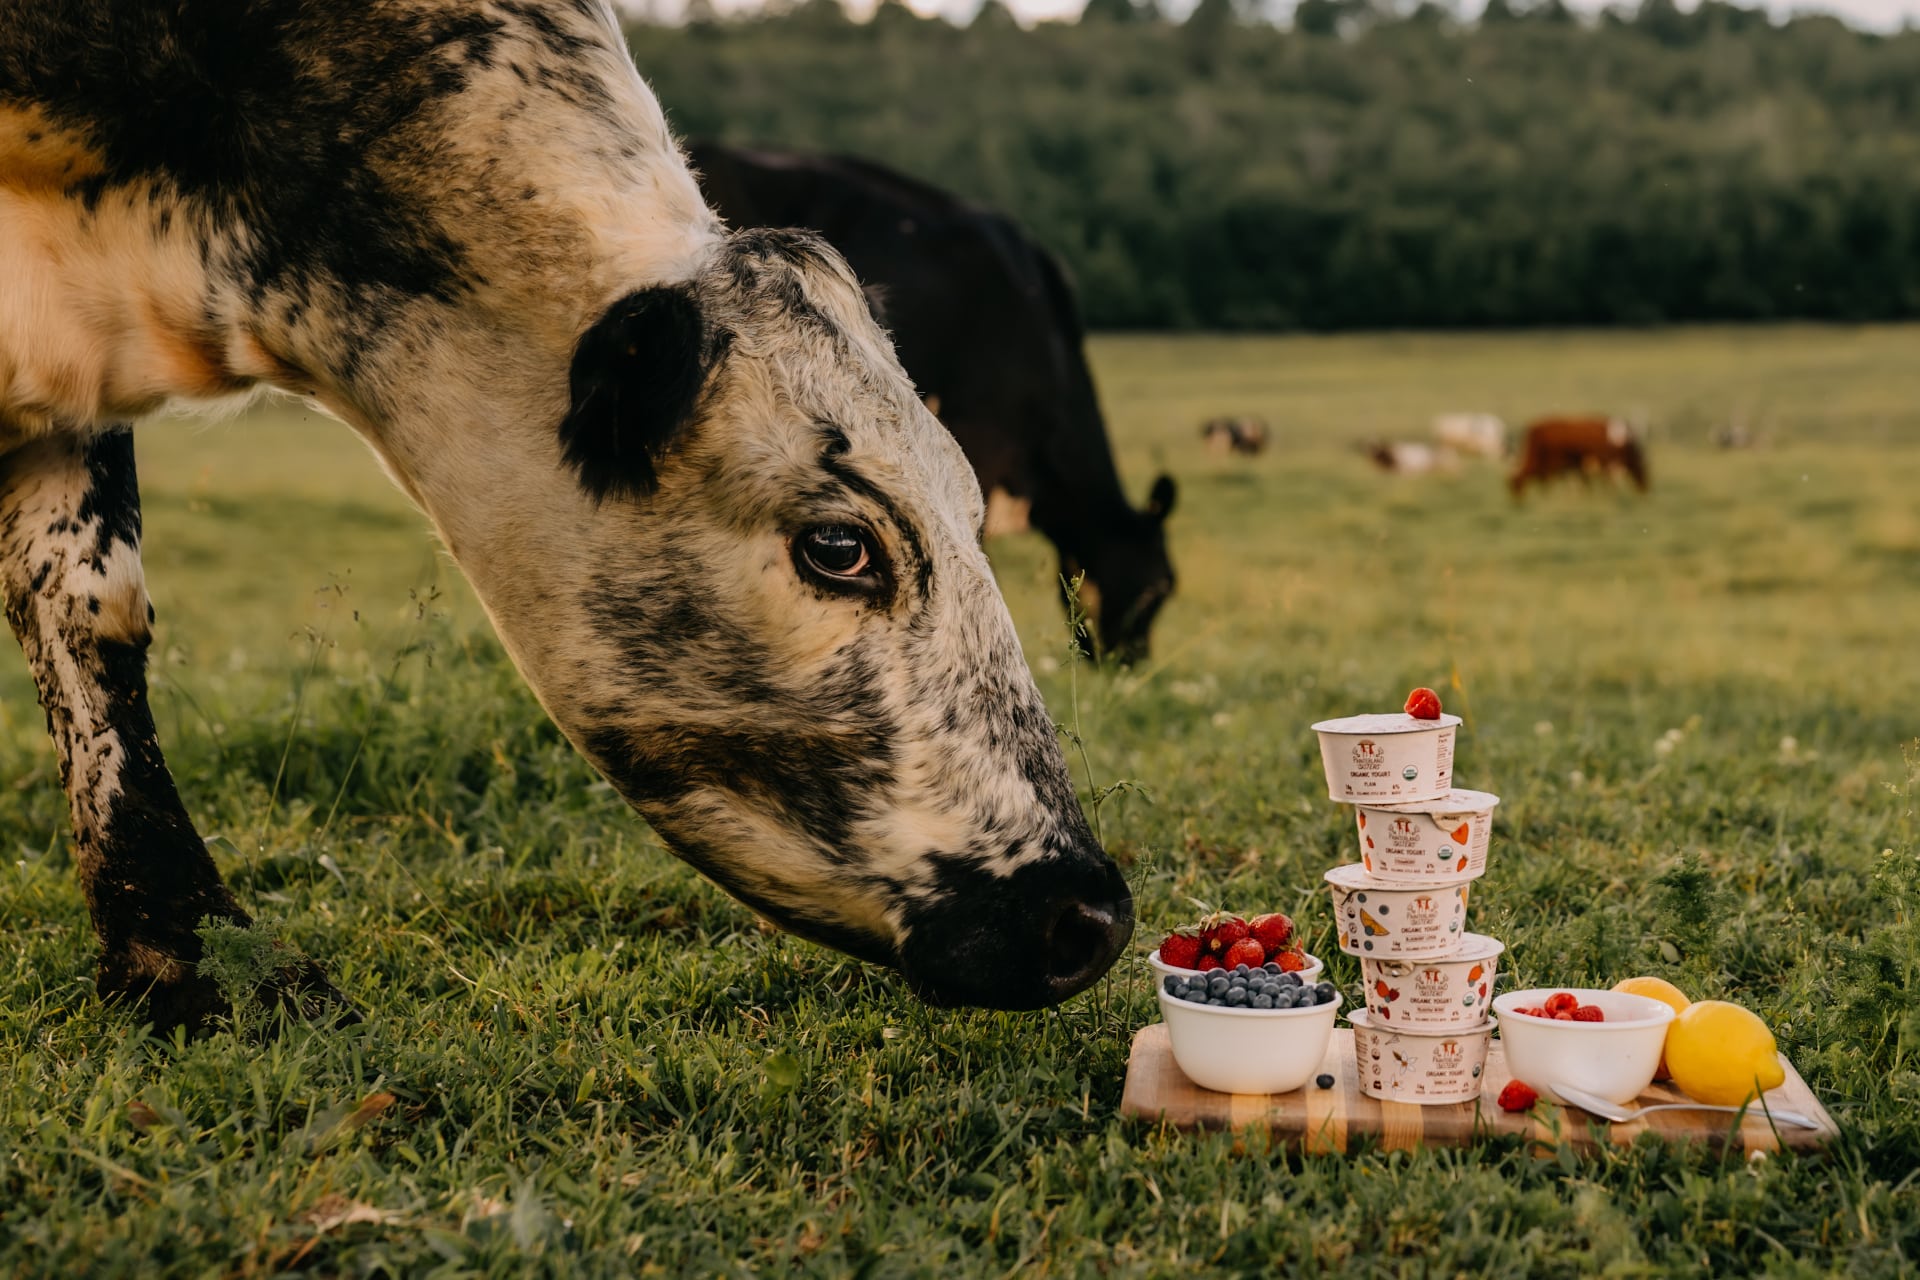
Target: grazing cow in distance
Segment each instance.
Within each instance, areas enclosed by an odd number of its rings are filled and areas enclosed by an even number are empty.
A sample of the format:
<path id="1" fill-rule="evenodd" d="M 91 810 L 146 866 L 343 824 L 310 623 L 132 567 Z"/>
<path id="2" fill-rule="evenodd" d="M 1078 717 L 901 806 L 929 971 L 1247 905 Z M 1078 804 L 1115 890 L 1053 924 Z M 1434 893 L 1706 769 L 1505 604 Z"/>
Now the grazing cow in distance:
<path id="1" fill-rule="evenodd" d="M 1097 981 L 1132 934 L 1128 886 L 1092 835 L 979 538 L 985 507 L 968 460 L 919 399 L 842 257 L 808 231 L 727 230 L 705 203 L 603 0 L 0 0 L 0 594 L 37 683 L 69 803 L 79 877 L 101 945 L 100 994 L 146 999 L 155 1024 L 200 1026 L 226 1006 L 197 966 L 203 921 L 249 922 L 184 809 L 159 748 L 145 678 L 151 632 L 131 423 L 180 403 L 274 386 L 312 399 L 356 430 L 437 528 L 547 714 L 677 853 L 740 900 L 792 931 L 899 970 L 926 1000 L 1014 1008 L 1051 1004 Z M 342 1000 L 315 965 L 290 958 L 258 995 L 321 1016 Z"/>
<path id="2" fill-rule="evenodd" d="M 1505 455 L 1508 445 L 1508 431 L 1505 423 L 1495 415 L 1484 413 L 1450 413 L 1436 416 L 1431 424 L 1434 437 L 1442 445 L 1464 455 L 1498 459 Z"/>
<path id="3" fill-rule="evenodd" d="M 1433 446 L 1418 442 L 1380 442 L 1361 443 L 1358 448 L 1379 470 L 1395 474 L 1416 475 L 1455 472 L 1458 468 L 1458 455 L 1448 448 Z"/>
<path id="4" fill-rule="evenodd" d="M 1574 474 L 1589 482 L 1594 475 L 1626 474 L 1643 494 L 1648 488 L 1648 474 L 1643 449 L 1636 430 L 1620 418 L 1594 417 L 1545 418 L 1528 425 L 1522 437 L 1518 460 L 1508 482 L 1511 493 L 1518 499 L 1529 482 L 1543 485 L 1559 475 Z"/>
<path id="5" fill-rule="evenodd" d="M 1163 525 L 1176 499 L 1174 481 L 1164 473 L 1153 483 L 1145 509 L 1131 507 L 1122 488 L 1085 355 L 1076 299 L 1059 263 L 1008 218 L 882 166 L 853 158 L 694 143 L 688 153 L 708 197 L 723 218 L 738 226 L 806 227 L 836 246 L 874 295 L 904 368 L 961 446 L 988 496 L 991 534 L 1035 527 L 1057 547 L 1064 577 L 1084 574 L 1083 599 L 1101 650 L 1127 662 L 1146 656 L 1154 617 L 1175 586 Z"/>
<path id="6" fill-rule="evenodd" d="M 1217 454 L 1235 454 L 1255 456 L 1263 452 L 1269 442 L 1270 434 L 1266 422 L 1258 417 L 1240 416 L 1211 418 L 1201 425 L 1200 432 L 1210 452 Z"/>

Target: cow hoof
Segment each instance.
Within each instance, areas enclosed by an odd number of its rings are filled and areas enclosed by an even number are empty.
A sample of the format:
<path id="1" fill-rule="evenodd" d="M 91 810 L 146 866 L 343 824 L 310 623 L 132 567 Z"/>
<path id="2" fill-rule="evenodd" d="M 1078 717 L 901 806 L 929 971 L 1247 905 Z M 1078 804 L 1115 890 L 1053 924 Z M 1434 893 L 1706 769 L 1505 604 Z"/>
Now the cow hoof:
<path id="1" fill-rule="evenodd" d="M 302 959 L 282 971 L 273 981 L 262 984 L 258 992 L 259 1002 L 270 1009 L 280 1010 L 301 1021 L 336 1030 L 363 1022 L 362 1016 L 339 990 L 332 985 L 318 964 L 310 960 Z"/>
<path id="2" fill-rule="evenodd" d="M 232 1006 L 216 981 L 179 962 L 169 963 L 167 975 L 155 978 L 140 973 L 128 960 L 102 957 L 96 987 L 104 1000 L 143 1002 L 156 1034 L 166 1039 L 183 1027 L 189 1038 L 197 1038 L 232 1022 Z M 304 958 L 286 966 L 255 988 L 253 1005 L 269 1014 L 266 1025 L 269 1033 L 276 1032 L 284 1018 L 336 1029 L 360 1023 L 362 1016 L 328 980 L 318 965 Z"/>

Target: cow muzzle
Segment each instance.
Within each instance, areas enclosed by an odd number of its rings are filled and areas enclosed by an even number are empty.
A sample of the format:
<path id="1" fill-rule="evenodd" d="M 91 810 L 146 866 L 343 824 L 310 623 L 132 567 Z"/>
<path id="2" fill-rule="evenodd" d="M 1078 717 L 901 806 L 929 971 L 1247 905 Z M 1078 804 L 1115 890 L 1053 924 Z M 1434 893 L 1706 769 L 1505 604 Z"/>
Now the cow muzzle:
<path id="1" fill-rule="evenodd" d="M 1118 868 L 1102 854 L 1053 856 L 1000 877 L 976 868 L 942 867 L 940 895 L 907 914 L 908 933 L 899 966 L 918 994 L 930 1004 L 1020 1010 L 1052 1006 L 1090 987 L 1110 969 L 1134 933 L 1132 896 Z"/>

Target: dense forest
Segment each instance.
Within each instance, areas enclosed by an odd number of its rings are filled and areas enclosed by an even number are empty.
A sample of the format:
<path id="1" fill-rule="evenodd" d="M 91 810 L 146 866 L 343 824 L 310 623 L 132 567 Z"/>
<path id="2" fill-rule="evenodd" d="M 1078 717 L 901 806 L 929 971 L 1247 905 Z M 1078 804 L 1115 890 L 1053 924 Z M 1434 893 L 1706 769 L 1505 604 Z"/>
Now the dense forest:
<path id="1" fill-rule="evenodd" d="M 1313 328 L 1644 322 L 1714 318 L 1883 318 L 1920 315 L 1920 32 L 1876 37 L 1821 16 L 1774 25 L 1763 14 L 1709 0 L 1687 13 L 1665 0 L 1578 21 L 1554 0 L 1524 10 L 1498 0 L 1471 26 L 1429 3 L 1389 10 L 1362 0 L 1302 0 L 1285 29 L 1232 0 L 1204 0 L 1180 23 L 1132 0 L 1092 0 L 1081 20 L 1023 29 L 993 0 L 966 27 L 918 16 L 892 0 L 860 24 L 829 0 L 723 21 L 704 16 L 698 1 L 686 25 L 630 27 L 635 56 L 683 135 L 849 152 L 877 159 L 1015 215 L 1070 265 L 1091 324 L 1104 327 Z"/>

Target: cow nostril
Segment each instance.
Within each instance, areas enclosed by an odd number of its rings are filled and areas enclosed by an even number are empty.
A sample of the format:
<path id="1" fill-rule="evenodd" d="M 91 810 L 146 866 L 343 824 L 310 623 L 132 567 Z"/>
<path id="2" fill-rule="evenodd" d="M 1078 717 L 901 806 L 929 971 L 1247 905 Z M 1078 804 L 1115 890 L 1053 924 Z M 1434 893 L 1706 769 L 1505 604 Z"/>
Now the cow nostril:
<path id="1" fill-rule="evenodd" d="M 1132 932 L 1130 912 L 1120 910 L 1116 904 L 1073 901 L 1064 905 L 1055 917 L 1048 932 L 1045 954 L 1046 976 L 1061 999 L 1085 988 L 1107 971 Z"/>

